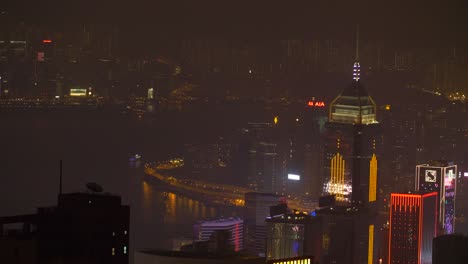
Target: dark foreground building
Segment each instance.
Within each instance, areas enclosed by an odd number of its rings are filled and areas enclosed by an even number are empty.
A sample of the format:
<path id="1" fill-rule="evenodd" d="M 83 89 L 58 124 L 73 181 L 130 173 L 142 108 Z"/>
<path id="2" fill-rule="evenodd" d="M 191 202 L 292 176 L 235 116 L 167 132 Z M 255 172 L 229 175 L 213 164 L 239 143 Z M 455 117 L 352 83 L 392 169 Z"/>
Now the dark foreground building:
<path id="1" fill-rule="evenodd" d="M 467 263 L 468 259 L 468 236 L 459 235 L 455 234 L 456 235 L 445 235 L 437 237 L 433 241 L 433 247 L 432 264 L 458 264 Z"/>
<path id="2" fill-rule="evenodd" d="M 121 205 L 121 197 L 112 195 L 92 193 L 71 193 L 59 195 L 58 205 L 54 207 L 39 208 L 36 214 L 5 217 L 0 217 L 0 263 L 99 263 L 106 263 L 125 264 L 129 262 L 129 207 Z"/>

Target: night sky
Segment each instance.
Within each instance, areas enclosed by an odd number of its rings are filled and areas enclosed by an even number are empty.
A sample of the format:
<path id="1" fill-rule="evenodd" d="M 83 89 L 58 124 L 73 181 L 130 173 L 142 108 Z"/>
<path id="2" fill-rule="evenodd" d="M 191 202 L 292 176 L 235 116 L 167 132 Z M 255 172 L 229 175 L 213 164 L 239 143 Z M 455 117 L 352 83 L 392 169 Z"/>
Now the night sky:
<path id="1" fill-rule="evenodd" d="M 123 27 L 126 34 L 137 41 L 145 41 L 161 35 L 178 38 L 189 37 L 255 38 L 274 39 L 299 38 L 329 38 L 334 39 L 347 37 L 346 31 L 353 35 L 355 24 L 360 24 L 364 39 L 402 42 L 406 45 L 439 45 L 448 41 L 463 44 L 467 41 L 466 27 L 468 20 L 465 16 L 468 4 L 464 1 L 385 1 L 381 0 L 343 1 L 175 1 L 108 1 L 60 1 L 56 0 L 36 1 L 28 0 L 10 1 L 3 7 L 16 18 L 22 17 L 24 21 L 52 26 L 58 28 L 81 23 L 92 23 L 115 24 Z"/>

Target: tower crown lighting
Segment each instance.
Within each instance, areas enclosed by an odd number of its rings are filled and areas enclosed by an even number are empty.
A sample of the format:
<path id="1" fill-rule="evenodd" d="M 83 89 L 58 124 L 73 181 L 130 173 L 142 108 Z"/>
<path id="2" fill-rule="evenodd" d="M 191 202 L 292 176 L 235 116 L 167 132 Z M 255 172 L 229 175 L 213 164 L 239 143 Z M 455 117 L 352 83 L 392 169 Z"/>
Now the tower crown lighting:
<path id="1" fill-rule="evenodd" d="M 353 66 L 353 80 L 358 81 L 359 81 L 360 77 L 360 66 L 359 62 L 356 61 Z"/>

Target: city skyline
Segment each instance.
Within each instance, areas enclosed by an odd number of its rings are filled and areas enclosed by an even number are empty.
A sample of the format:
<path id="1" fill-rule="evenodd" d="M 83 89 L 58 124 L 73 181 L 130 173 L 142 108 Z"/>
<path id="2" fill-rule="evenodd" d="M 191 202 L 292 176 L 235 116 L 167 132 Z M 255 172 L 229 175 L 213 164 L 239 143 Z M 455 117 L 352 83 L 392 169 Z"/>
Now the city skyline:
<path id="1" fill-rule="evenodd" d="M 428 264 L 442 259 L 446 246 L 443 241 L 453 243 L 451 262 L 457 259 L 468 232 L 468 76 L 468 48 L 466 5 L 460 1 L 413 3 L 361 0 L 350 2 L 269 3 L 161 1 L 135 3 L 102 1 L 98 3 L 24 0 L 6 3 L 0 10 L 0 175 L 4 175 L 0 184 L 0 262 L 52 263 L 74 261 L 78 263 L 195 263 L 394 264 L 403 260 L 410 264 Z"/>

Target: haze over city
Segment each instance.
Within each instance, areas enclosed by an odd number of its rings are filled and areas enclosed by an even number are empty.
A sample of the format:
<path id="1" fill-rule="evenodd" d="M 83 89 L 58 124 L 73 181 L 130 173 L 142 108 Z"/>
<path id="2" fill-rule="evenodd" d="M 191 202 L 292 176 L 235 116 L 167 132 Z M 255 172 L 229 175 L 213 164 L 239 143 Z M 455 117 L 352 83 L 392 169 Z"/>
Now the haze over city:
<path id="1" fill-rule="evenodd" d="M 462 1 L 439 2 L 361 1 L 254 2 L 226 1 L 88 1 L 73 2 L 53 1 L 9 1 L 0 7 L 0 241 L 0 263 L 308 263 L 464 263 L 467 257 L 468 127 L 468 5 Z"/>

